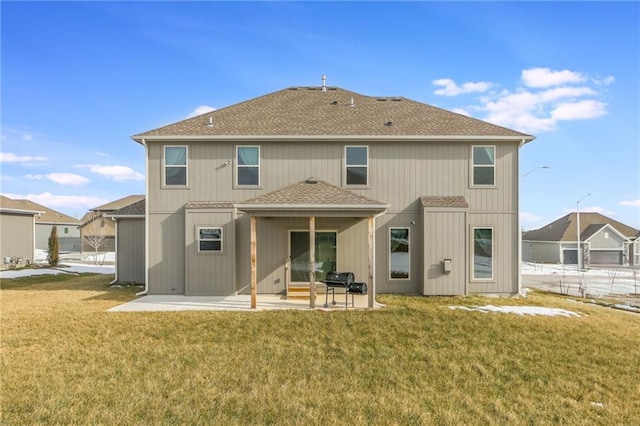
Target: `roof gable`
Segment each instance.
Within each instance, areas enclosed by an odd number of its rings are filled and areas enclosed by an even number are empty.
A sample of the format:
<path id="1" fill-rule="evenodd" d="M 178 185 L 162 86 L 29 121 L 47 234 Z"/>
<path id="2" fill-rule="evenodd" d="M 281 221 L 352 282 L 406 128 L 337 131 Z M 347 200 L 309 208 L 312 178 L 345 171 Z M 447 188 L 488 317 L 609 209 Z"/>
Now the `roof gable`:
<path id="1" fill-rule="evenodd" d="M 577 217 L 576 213 L 570 213 L 536 230 L 528 231 L 523 234 L 523 240 L 532 241 L 554 241 L 573 242 L 577 241 L 576 226 Z M 608 224 L 623 236 L 631 238 L 640 232 L 636 229 L 598 213 L 590 212 L 580 212 L 580 236 L 581 240 L 590 237 L 604 226 Z"/>
<path id="2" fill-rule="evenodd" d="M 94 208 L 90 209 L 92 211 L 108 212 L 115 211 L 139 201 L 144 199 L 146 197 L 143 195 L 130 195 Z"/>
<path id="3" fill-rule="evenodd" d="M 352 136 L 387 137 L 391 138 L 403 136 L 490 136 L 532 140 L 532 136 L 439 108 L 401 97 L 377 97 L 363 95 L 336 87 L 328 87 L 325 91 L 320 87 L 291 87 L 133 136 L 133 140 L 151 139 L 158 137 L 200 137 L 205 138 L 243 136 L 320 136 L 345 137 Z"/>
<path id="4" fill-rule="evenodd" d="M 72 217 L 27 199 L 19 199 L 17 200 L 2 196 L 2 206 L 13 206 L 12 208 L 21 210 L 42 212 L 42 214 L 36 216 L 35 221 L 36 223 L 57 224 L 66 224 L 79 225 L 80 221 Z"/>

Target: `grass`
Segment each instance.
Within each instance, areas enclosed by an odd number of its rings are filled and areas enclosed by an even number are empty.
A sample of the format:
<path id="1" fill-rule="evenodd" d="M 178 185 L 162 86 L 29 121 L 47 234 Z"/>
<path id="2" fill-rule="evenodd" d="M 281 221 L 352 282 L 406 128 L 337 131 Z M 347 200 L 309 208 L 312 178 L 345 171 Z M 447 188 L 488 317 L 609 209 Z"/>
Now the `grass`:
<path id="1" fill-rule="evenodd" d="M 317 311 L 107 313 L 108 308 L 135 297 L 133 288 L 109 288 L 110 275 L 56 276 L 4 280 L 0 291 L 2 354 L 1 424 L 508 424 L 634 424 L 640 416 L 640 316 L 542 294 L 530 294 L 528 299 L 440 298 L 381 296 L 379 300 L 388 305 L 384 310 L 327 312 Z M 449 305 L 478 305 L 521 304 L 557 307 L 580 313 L 580 318 L 519 316 L 511 314 L 488 314 L 447 309 Z"/>

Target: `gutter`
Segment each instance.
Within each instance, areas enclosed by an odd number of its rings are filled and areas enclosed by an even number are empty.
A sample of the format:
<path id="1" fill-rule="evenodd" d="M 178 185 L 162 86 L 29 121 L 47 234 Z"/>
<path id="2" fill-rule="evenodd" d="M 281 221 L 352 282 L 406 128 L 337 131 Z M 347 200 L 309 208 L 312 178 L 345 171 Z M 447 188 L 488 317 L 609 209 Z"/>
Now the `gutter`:
<path id="1" fill-rule="evenodd" d="M 535 139 L 535 136 L 523 135 L 506 136 L 490 135 L 486 136 L 468 135 L 153 135 L 143 136 L 135 135 L 130 138 L 146 147 L 147 142 L 164 141 L 178 142 L 181 141 L 212 141 L 216 140 L 227 141 L 256 141 L 297 142 L 302 140 L 307 141 L 381 141 L 397 142 L 404 141 L 446 141 L 467 142 L 471 141 L 512 142 L 520 142 L 522 145 Z"/>
<path id="2" fill-rule="evenodd" d="M 117 219 L 112 216 L 110 217 L 115 224 L 114 236 L 115 252 L 114 266 L 115 272 L 114 280 L 110 282 L 110 286 L 111 285 L 115 284 L 118 280 L 118 226 Z"/>

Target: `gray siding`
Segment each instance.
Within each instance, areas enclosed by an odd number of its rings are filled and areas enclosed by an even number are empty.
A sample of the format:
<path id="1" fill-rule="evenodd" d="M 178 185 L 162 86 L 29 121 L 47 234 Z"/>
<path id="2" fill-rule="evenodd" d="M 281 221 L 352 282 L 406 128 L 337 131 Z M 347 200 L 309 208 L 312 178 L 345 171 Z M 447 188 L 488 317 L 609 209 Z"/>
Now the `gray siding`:
<path id="1" fill-rule="evenodd" d="M 467 221 L 467 212 L 459 209 L 455 210 L 438 209 L 434 211 L 425 209 L 425 214 L 424 218 L 425 228 L 423 240 L 425 245 L 424 268 L 426 276 L 424 282 L 424 295 L 461 295 L 466 294 L 466 284 L 467 280 L 466 267 L 468 260 Z M 451 259 L 451 272 L 443 273 L 443 259 Z"/>
<path id="2" fill-rule="evenodd" d="M 624 246 L 624 242 L 627 240 L 622 239 L 619 235 L 610 229 L 604 228 L 599 231 L 591 237 L 588 241 L 590 245 L 590 250 L 607 249 L 611 249 L 622 250 Z M 608 235 L 608 238 L 605 238 L 605 235 Z"/>
<path id="3" fill-rule="evenodd" d="M 0 267 L 5 268 L 4 257 L 17 257 L 23 259 L 23 263 L 27 261 L 34 262 L 34 219 L 33 215 L 12 214 L 4 212 L 0 214 Z"/>
<path id="4" fill-rule="evenodd" d="M 65 252 L 77 252 L 81 251 L 80 231 L 77 224 L 56 224 L 58 239 L 60 246 L 60 251 Z M 36 222 L 35 229 L 35 246 L 37 249 L 48 250 L 48 242 L 53 224 L 41 223 Z M 65 228 L 67 229 L 68 233 L 64 233 Z"/>
<path id="5" fill-rule="evenodd" d="M 561 251 L 559 243 L 555 242 L 524 241 L 523 241 L 522 253 L 523 261 L 529 262 L 548 263 L 561 263 L 562 261 L 560 257 Z"/>
<path id="6" fill-rule="evenodd" d="M 185 238 L 184 252 L 185 260 L 185 294 L 190 296 L 207 295 L 217 296 L 233 294 L 234 286 L 235 238 L 234 216 L 233 211 L 192 210 L 186 209 L 185 214 L 185 228 L 184 232 Z M 198 227 L 222 227 L 222 252 L 198 252 Z"/>
<path id="7" fill-rule="evenodd" d="M 148 270 L 148 294 L 184 294 L 185 272 L 185 225 L 184 208 L 172 214 L 149 212 L 147 219 L 149 221 L 148 228 L 148 255 L 149 259 Z"/>
<path id="8" fill-rule="evenodd" d="M 475 188 L 470 184 L 472 143 L 448 142 L 373 142 L 369 143 L 329 142 L 260 142 L 260 188 L 234 188 L 235 144 L 222 142 L 184 142 L 149 143 L 148 179 L 150 183 L 147 200 L 149 212 L 149 292 L 161 294 L 184 293 L 185 262 L 191 258 L 184 253 L 185 229 L 183 206 L 189 201 L 219 201 L 240 202 L 313 176 L 340 187 L 344 179 L 344 145 L 369 145 L 369 186 L 365 188 L 345 187 L 354 192 L 390 204 L 388 212 L 376 220 L 375 241 L 376 246 L 375 269 L 377 293 L 421 293 L 425 291 L 429 272 L 444 254 L 445 248 L 435 249 L 440 242 L 456 253 L 454 267 L 469 266 L 469 225 L 491 226 L 495 228 L 496 257 L 493 283 L 460 281 L 441 276 L 438 292 L 458 294 L 462 291 L 510 294 L 517 292 L 518 272 L 518 223 L 517 219 L 518 143 L 477 144 L 496 146 L 496 186 L 489 188 Z M 258 220 L 258 292 L 277 293 L 285 289 L 288 228 L 300 226 L 309 227 L 306 218 L 267 218 Z M 423 195 L 442 196 L 464 196 L 469 204 L 468 217 L 463 233 L 464 243 L 460 242 L 461 234 L 452 221 L 448 234 L 434 228 L 423 229 L 423 208 L 418 198 Z M 355 279 L 365 281 L 367 274 L 366 221 L 352 219 L 357 225 L 346 226 L 346 219 L 335 219 L 340 228 L 339 244 L 347 245 L 338 251 L 343 263 L 357 274 Z M 389 226 L 408 226 L 411 230 L 411 274 L 409 280 L 389 280 Z M 188 145 L 188 188 L 161 188 L 163 145 Z M 249 222 L 246 216 L 240 215 L 235 226 L 235 292 L 247 292 L 249 287 Z M 422 238 L 436 233 L 437 240 Z M 330 226 L 319 219 L 317 226 Z M 445 285 L 453 285 L 448 291 L 443 290 Z M 444 241 L 452 238 L 456 243 Z M 257 145 L 249 142 L 242 145 Z"/>
<path id="9" fill-rule="evenodd" d="M 118 282 L 129 283 L 145 283 L 145 222 L 143 218 L 138 219 L 134 218 L 117 218 L 116 229 L 117 233 L 116 240 L 116 275 Z"/>

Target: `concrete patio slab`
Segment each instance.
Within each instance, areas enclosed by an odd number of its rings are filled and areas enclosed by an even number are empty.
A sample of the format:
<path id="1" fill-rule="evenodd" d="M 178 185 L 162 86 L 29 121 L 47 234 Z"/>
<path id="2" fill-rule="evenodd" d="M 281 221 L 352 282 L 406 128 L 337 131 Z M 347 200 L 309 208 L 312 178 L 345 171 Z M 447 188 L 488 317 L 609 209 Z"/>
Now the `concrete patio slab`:
<path id="1" fill-rule="evenodd" d="M 310 310 L 309 300 L 288 300 L 280 295 L 257 295 L 257 306 L 255 310 L 251 309 L 251 295 L 240 295 L 220 297 L 189 296 L 173 295 L 148 295 L 109 309 L 108 312 L 148 312 L 171 311 L 244 311 L 248 312 L 291 309 L 302 310 Z M 325 297 L 324 294 L 317 296 L 314 310 L 328 311 L 345 310 L 345 298 L 336 296 L 336 302 L 334 306 L 330 296 L 328 307 L 324 308 Z M 368 295 L 354 295 L 353 299 L 355 307 L 351 307 L 351 296 L 348 297 L 349 304 L 348 309 L 367 309 Z M 385 305 L 375 304 L 374 308 L 379 308 Z"/>

